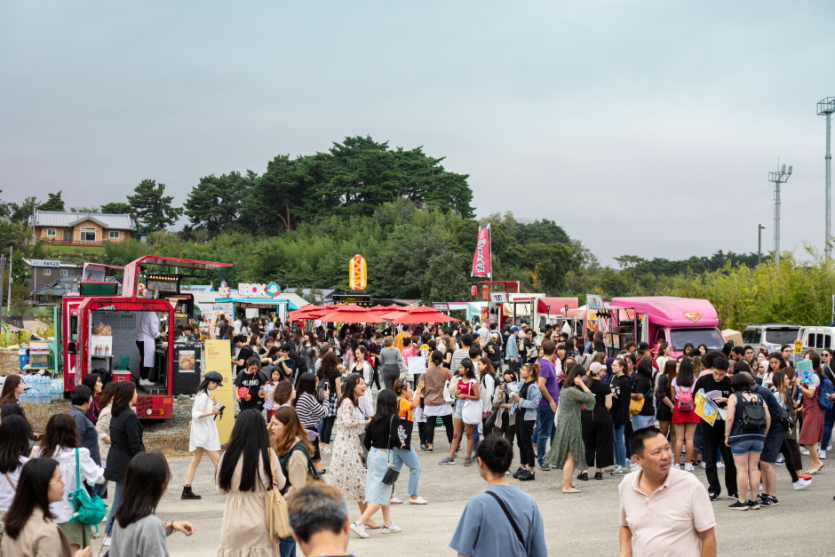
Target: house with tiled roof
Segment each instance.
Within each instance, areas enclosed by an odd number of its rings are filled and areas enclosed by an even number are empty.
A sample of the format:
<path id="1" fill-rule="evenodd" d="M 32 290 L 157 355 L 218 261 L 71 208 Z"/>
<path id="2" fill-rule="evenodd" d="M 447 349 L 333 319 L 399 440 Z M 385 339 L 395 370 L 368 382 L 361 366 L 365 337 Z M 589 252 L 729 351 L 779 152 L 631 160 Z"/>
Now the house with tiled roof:
<path id="1" fill-rule="evenodd" d="M 80 213 L 36 210 L 33 216 L 29 218 L 29 225 L 34 227 L 34 238 L 49 245 L 70 246 L 101 247 L 105 241 L 116 243 L 129 240 L 136 231 L 136 227 L 131 216 L 126 214 Z"/>

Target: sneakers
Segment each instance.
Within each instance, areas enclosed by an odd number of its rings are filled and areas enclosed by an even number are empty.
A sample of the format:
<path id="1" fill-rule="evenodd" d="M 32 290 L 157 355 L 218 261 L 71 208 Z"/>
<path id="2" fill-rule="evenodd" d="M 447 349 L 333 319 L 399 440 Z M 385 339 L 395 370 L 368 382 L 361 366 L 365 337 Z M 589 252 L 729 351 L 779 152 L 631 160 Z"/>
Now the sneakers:
<path id="1" fill-rule="evenodd" d="M 467 467 L 471 466 L 473 462 L 471 457 L 466 457 L 465 459 L 464 466 Z"/>
<path id="2" fill-rule="evenodd" d="M 413 499 L 409 498 L 408 502 L 411 504 L 420 505 L 424 505 L 428 503 L 429 502 L 420 496 L 417 496 L 419 497 Z"/>
<path id="3" fill-rule="evenodd" d="M 703 461 L 701 463 L 700 461 L 700 466 L 702 469 L 706 469 L 706 463 L 707 462 Z"/>
<path id="4" fill-rule="evenodd" d="M 594 479 L 597 480 L 603 480 L 603 476 L 602 472 L 596 472 L 594 476 Z"/>
<path id="5" fill-rule="evenodd" d="M 614 476 L 622 476 L 626 475 L 630 473 L 629 469 L 625 467 L 619 467 L 611 472 L 609 473 Z"/>
<path id="6" fill-rule="evenodd" d="M 801 446 L 800 449 L 800 453 L 803 455 L 808 455 L 810 454 L 808 450 L 805 447 Z"/>
<path id="7" fill-rule="evenodd" d="M 804 479 L 800 479 L 800 477 L 797 481 L 792 484 L 794 489 L 796 490 L 800 490 L 811 485 L 812 481 L 810 480 Z"/>
<path id="8" fill-rule="evenodd" d="M 392 522 L 390 525 L 383 525 L 381 532 L 383 534 L 395 533 L 400 532 L 403 530 Z"/>
<path id="9" fill-rule="evenodd" d="M 630 466 L 630 471 L 632 472 L 636 472 L 641 470 L 641 466 L 636 463 L 632 463 Z"/>
<path id="10" fill-rule="evenodd" d="M 746 502 L 750 510 L 759 510 L 760 508 L 760 504 L 756 501 L 752 501 L 750 500 Z"/>
<path id="11" fill-rule="evenodd" d="M 421 443 L 420 446 L 420 450 L 423 451 L 427 451 L 428 447 L 425 443 Z"/>
<path id="12" fill-rule="evenodd" d="M 824 450 L 818 450 L 818 455 L 819 459 L 823 460 L 826 459 L 826 451 Z"/>
<path id="13" fill-rule="evenodd" d="M 805 474 L 801 472 L 797 472 L 797 475 L 799 479 L 807 480 L 811 480 L 812 479 L 810 475 Z"/>
<path id="14" fill-rule="evenodd" d="M 441 465 L 455 465 L 455 461 L 454 458 L 453 458 L 446 457 L 437 464 Z"/>
<path id="15" fill-rule="evenodd" d="M 749 505 L 750 504 L 737 501 L 730 505 L 729 508 L 730 510 L 745 511 L 749 510 Z"/>
<path id="16" fill-rule="evenodd" d="M 525 470 L 524 473 L 520 473 L 517 479 L 520 481 L 534 481 L 535 479 L 535 473 L 529 470 Z"/>
<path id="17" fill-rule="evenodd" d="M 738 500 L 738 493 L 732 493 L 734 494 L 729 494 L 726 496 L 730 499 L 734 499 Z"/>
<path id="18" fill-rule="evenodd" d="M 155 383 L 149 380 L 145 379 L 140 379 L 139 382 L 138 382 L 140 386 L 147 387 L 152 387 L 156 384 Z"/>
<path id="19" fill-rule="evenodd" d="M 108 535 L 106 535 L 103 541 L 103 546 L 107 547 L 111 545 L 112 537 Z"/>
<path id="20" fill-rule="evenodd" d="M 588 474 L 587 472 L 583 472 L 579 474 L 578 473 L 577 479 L 581 481 L 588 481 Z"/>
<path id="21" fill-rule="evenodd" d="M 689 463 L 685 463 L 684 468 L 685 471 L 690 472 L 694 472 L 694 468 L 693 464 L 688 462 Z"/>
<path id="22" fill-rule="evenodd" d="M 677 470 L 681 470 L 682 469 L 680 464 L 673 464 L 672 467 L 673 468 Z"/>
<path id="23" fill-rule="evenodd" d="M 719 498 L 719 494 L 715 493 L 709 493 L 709 498 L 711 502 L 714 502 L 718 500 Z"/>
<path id="24" fill-rule="evenodd" d="M 391 496 L 389 502 L 391 504 L 402 504 L 403 500 L 395 496 Z"/>
<path id="25" fill-rule="evenodd" d="M 365 525 L 359 524 L 356 521 L 350 524 L 350 529 L 361 538 L 369 538 L 370 536 L 366 531 Z"/>
<path id="26" fill-rule="evenodd" d="M 526 469 L 523 467 L 519 467 L 512 475 L 512 476 L 514 479 L 518 479 L 518 478 L 522 473 L 526 472 Z"/>
<path id="27" fill-rule="evenodd" d="M 550 471 L 551 469 L 549 465 L 545 463 L 540 463 L 539 466 L 541 471 Z"/>
<path id="28" fill-rule="evenodd" d="M 718 462 L 717 463 L 717 469 L 724 469 L 725 467 L 725 466 L 724 462 L 720 461 Z"/>
<path id="29" fill-rule="evenodd" d="M 779 504 L 777 498 L 767 495 L 762 495 L 757 498 L 757 503 L 762 506 L 775 506 Z"/>
<path id="30" fill-rule="evenodd" d="M 608 472 L 610 475 L 614 475 L 618 472 L 624 468 L 616 464 L 609 469 Z"/>
<path id="31" fill-rule="evenodd" d="M 330 448 L 326 449 L 322 448 L 320 452 L 323 454 L 329 455 L 332 454 L 332 450 Z"/>

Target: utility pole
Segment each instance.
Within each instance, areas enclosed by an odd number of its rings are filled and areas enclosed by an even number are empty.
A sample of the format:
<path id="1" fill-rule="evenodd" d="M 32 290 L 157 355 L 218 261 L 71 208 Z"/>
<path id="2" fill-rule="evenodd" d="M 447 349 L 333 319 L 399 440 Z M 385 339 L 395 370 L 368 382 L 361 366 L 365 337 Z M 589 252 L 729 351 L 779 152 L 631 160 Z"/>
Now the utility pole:
<path id="1" fill-rule="evenodd" d="M 817 104 L 818 115 L 826 115 L 826 141 L 825 164 L 825 203 L 826 217 L 825 224 L 826 228 L 825 245 L 825 255 L 827 260 L 831 258 L 832 247 L 830 243 L 831 235 L 831 161 L 832 157 L 831 152 L 831 116 L 835 109 L 835 97 L 830 97 L 824 99 Z"/>
<path id="2" fill-rule="evenodd" d="M 3 276 L 4 274 L 6 261 L 5 254 L 0 254 L 0 316 L 2 316 L 2 310 L 3 288 Z"/>
<path id="3" fill-rule="evenodd" d="M 785 163 L 780 170 L 779 167 L 777 172 L 769 172 L 769 181 L 775 183 L 774 229 L 774 265 L 779 264 L 780 254 L 780 208 L 781 204 L 780 197 L 780 185 L 786 182 L 792 173 L 792 166 L 789 167 L 787 172 Z"/>
<path id="4" fill-rule="evenodd" d="M 8 290 L 7 296 L 8 304 L 8 315 L 11 315 L 12 286 L 13 264 L 13 246 L 10 246 L 9 267 Z M 2 304 L 2 300 L 0 300 L 0 304 Z"/>
<path id="5" fill-rule="evenodd" d="M 762 264 L 761 263 L 762 247 L 762 230 L 766 229 L 763 225 L 759 224 L 758 223 L 758 265 Z"/>

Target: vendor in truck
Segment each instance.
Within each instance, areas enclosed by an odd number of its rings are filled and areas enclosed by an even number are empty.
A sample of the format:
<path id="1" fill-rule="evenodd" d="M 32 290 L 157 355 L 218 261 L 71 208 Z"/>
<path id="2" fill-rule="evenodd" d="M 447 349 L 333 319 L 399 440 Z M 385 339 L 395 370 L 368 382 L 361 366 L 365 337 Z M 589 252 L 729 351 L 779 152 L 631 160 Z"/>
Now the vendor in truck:
<path id="1" fill-rule="evenodd" d="M 150 387 L 156 384 L 149 380 L 150 372 L 154 369 L 155 357 L 155 344 L 160 332 L 160 322 L 156 313 L 152 311 L 143 312 L 143 314 L 141 322 L 135 338 L 140 355 L 140 376 L 139 385 L 145 387 Z"/>

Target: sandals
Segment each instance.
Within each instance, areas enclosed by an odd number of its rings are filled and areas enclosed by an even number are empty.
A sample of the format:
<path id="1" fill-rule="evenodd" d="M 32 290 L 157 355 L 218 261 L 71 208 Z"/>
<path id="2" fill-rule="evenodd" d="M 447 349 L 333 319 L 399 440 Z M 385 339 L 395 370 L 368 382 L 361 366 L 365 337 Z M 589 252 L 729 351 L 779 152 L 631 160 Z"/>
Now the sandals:
<path id="1" fill-rule="evenodd" d="M 576 488 L 577 487 L 572 486 L 570 490 L 566 490 L 564 488 L 562 491 L 563 494 L 570 494 L 581 493 L 581 490 Z"/>

